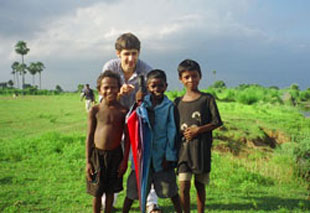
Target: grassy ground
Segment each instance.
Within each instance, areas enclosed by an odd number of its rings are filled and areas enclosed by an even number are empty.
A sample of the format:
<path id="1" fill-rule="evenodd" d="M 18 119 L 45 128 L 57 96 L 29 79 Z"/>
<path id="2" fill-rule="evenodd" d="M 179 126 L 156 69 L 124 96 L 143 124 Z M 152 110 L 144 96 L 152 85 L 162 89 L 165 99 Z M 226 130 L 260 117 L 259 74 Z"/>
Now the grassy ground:
<path id="1" fill-rule="evenodd" d="M 14 100 L 9 97 L 0 97 L 0 186 L 0 212 L 91 212 L 91 197 L 85 193 L 85 178 L 84 173 L 85 161 L 84 156 L 85 150 L 86 116 L 83 103 L 79 101 L 79 95 L 70 95 L 56 96 L 33 96 L 19 97 Z M 303 212 L 310 210 L 309 193 L 306 182 L 296 177 L 294 168 L 295 164 L 291 154 L 297 137 L 304 137 L 310 127 L 309 121 L 298 114 L 296 109 L 266 105 L 247 106 L 233 103 L 219 103 L 219 108 L 226 127 L 215 132 L 214 148 L 212 165 L 211 182 L 207 189 L 207 211 L 214 212 Z M 284 144 L 274 149 L 265 145 L 258 148 L 252 148 L 247 145 L 255 142 L 264 137 L 271 138 Z M 172 205 L 169 200 L 159 200 L 164 212 L 173 212 Z M 196 211 L 195 196 L 195 190 L 191 189 L 191 196 L 192 213 Z M 125 194 L 121 191 L 116 207 L 119 213 Z M 132 212 L 139 212 L 138 202 L 135 202 Z M 124 178 L 126 181 L 127 173 Z"/>

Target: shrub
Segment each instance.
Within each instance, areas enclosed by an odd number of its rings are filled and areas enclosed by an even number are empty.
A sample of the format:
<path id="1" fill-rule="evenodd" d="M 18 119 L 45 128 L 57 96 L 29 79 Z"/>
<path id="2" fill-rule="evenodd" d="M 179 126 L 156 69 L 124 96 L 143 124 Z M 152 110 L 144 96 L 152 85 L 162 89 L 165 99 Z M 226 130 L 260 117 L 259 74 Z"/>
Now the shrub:
<path id="1" fill-rule="evenodd" d="M 294 150 L 294 154 L 296 158 L 297 168 L 297 174 L 302 177 L 309 181 L 310 181 L 310 136 L 306 138 L 298 143 L 298 145 Z"/>

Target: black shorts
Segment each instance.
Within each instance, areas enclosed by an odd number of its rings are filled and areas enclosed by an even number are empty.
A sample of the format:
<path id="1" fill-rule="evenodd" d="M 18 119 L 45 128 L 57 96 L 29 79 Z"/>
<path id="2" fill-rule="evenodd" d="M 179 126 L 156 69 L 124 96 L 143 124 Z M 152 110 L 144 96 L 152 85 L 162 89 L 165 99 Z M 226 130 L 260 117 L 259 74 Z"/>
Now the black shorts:
<path id="1" fill-rule="evenodd" d="M 113 150 L 106 151 L 94 148 L 92 152 L 91 159 L 91 163 L 93 167 L 94 171 L 93 180 L 89 182 L 86 178 L 87 186 L 87 193 L 88 193 L 96 197 L 104 195 L 103 193 L 111 194 L 122 191 L 123 189 L 122 181 L 122 177 L 118 178 L 118 169 L 121 162 L 123 158 L 123 154 L 121 146 Z"/>

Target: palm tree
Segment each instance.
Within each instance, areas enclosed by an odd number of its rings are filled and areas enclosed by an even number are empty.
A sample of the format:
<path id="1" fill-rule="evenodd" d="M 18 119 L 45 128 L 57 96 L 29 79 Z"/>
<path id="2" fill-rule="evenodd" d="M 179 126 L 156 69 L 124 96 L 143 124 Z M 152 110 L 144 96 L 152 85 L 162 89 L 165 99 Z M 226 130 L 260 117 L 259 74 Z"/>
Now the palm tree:
<path id="1" fill-rule="evenodd" d="M 25 70 L 27 69 L 27 65 L 22 63 L 23 64 L 18 64 L 17 68 L 17 72 L 21 75 L 22 75 L 23 78 L 26 72 Z M 24 87 L 24 82 L 22 85 L 22 90 Z"/>
<path id="2" fill-rule="evenodd" d="M 11 87 L 9 88 L 13 88 L 14 82 L 11 80 L 10 80 L 6 83 Z"/>
<path id="3" fill-rule="evenodd" d="M 15 46 L 15 51 L 16 53 L 21 55 L 22 57 L 22 64 L 24 64 L 24 55 L 26 55 L 29 51 L 30 50 L 27 46 L 26 42 L 22 41 L 18 41 L 16 45 Z M 25 80 L 25 72 L 26 74 L 25 70 L 23 70 L 21 71 L 22 75 L 22 89 L 24 88 Z M 22 68 L 24 67 L 26 66 L 22 66 Z"/>
<path id="4" fill-rule="evenodd" d="M 40 86 L 40 90 L 41 88 L 41 73 L 45 68 L 44 64 L 41 62 L 36 62 L 37 70 L 37 72 L 39 73 L 39 77 L 40 85 L 39 83 Z"/>
<path id="5" fill-rule="evenodd" d="M 214 76 L 214 83 L 216 80 L 216 70 L 213 70 L 212 72 Z"/>
<path id="6" fill-rule="evenodd" d="M 32 76 L 32 83 L 34 87 L 35 85 L 35 75 L 38 71 L 37 64 L 33 62 L 31 62 L 29 66 L 28 65 L 27 69 Z"/>
<path id="7" fill-rule="evenodd" d="M 19 88 L 19 83 L 18 72 L 19 62 L 15 61 L 11 66 L 12 70 L 12 74 L 15 76 L 16 74 L 16 78 L 14 76 L 14 79 L 16 79 L 16 84 L 17 88 Z M 15 80 L 13 81 L 15 82 Z"/>

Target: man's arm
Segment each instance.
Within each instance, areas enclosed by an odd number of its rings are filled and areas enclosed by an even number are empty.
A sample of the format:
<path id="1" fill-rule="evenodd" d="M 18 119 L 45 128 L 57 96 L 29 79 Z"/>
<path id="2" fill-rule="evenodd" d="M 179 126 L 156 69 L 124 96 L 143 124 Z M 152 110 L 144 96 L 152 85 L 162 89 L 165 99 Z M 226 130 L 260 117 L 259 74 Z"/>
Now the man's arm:
<path id="1" fill-rule="evenodd" d="M 92 181 L 93 170 L 93 166 L 90 161 L 92 150 L 94 147 L 94 135 L 96 127 L 96 119 L 95 114 L 96 116 L 97 107 L 92 107 L 88 115 L 88 128 L 86 142 L 86 174 L 88 181 Z"/>

